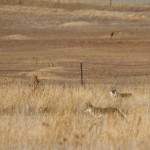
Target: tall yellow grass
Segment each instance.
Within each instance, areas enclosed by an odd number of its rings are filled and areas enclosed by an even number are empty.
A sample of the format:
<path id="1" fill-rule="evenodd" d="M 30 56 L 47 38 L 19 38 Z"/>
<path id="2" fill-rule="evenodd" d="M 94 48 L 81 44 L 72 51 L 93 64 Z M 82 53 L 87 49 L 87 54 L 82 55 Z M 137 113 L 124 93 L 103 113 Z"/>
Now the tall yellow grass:
<path id="1" fill-rule="evenodd" d="M 149 104 L 150 96 L 148 87 L 130 87 L 122 89 L 122 91 L 128 91 L 133 92 L 135 100 L 127 101 L 128 105 L 132 104 L 129 110 L 129 114 L 124 117 L 127 118 L 123 120 L 119 118 L 106 118 L 104 117 L 98 120 L 89 115 L 83 113 L 84 105 L 87 101 L 89 101 L 96 106 L 106 107 L 109 106 L 119 107 L 116 103 L 109 98 L 108 92 L 109 86 L 89 85 L 84 87 L 78 86 L 67 87 L 56 85 L 40 85 L 34 93 L 29 86 L 25 84 L 16 83 L 11 85 L 1 84 L 0 87 L 0 149 L 37 149 L 76 149 L 115 149 L 148 149 L 150 146 L 149 142 L 150 134 L 150 116 L 149 118 L 150 109 Z M 126 108 L 126 105 L 121 106 Z"/>

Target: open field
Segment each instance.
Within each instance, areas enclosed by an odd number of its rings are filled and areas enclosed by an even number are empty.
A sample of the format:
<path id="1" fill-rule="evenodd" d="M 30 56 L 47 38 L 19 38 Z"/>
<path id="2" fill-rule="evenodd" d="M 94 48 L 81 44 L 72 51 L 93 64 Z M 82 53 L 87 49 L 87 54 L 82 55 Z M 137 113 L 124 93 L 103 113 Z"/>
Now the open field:
<path id="1" fill-rule="evenodd" d="M 92 83 L 90 82 L 113 84 L 117 83 L 120 84 L 130 83 L 134 84 L 139 83 L 149 83 L 150 75 L 150 59 L 149 55 L 150 35 L 150 13 L 147 6 L 139 7 L 126 7 L 121 11 L 121 7 L 117 6 L 110 8 L 101 6 L 100 10 L 93 7 L 90 9 L 90 5 L 85 9 L 81 8 L 81 9 L 74 8 L 72 4 L 69 8 L 69 3 L 66 8 L 63 4 L 61 9 L 55 9 L 58 7 L 45 7 L 17 5 L 0 5 L 0 18 L 1 16 L 0 27 L 0 75 L 6 78 L 12 76 L 17 79 L 28 80 L 31 76 L 35 74 L 45 82 L 66 84 L 75 83 L 79 83 L 80 75 L 80 70 L 79 65 L 80 61 L 83 61 L 84 69 L 84 75 L 87 83 Z M 113 31 L 114 35 L 113 38 L 110 36 Z"/>
<path id="2" fill-rule="evenodd" d="M 59 3 L 44 1 L 30 1 L 26 0 L 19 4 L 14 1 L 9 0 L 5 1 L 0 1 L 0 95 L 0 149 L 50 149 L 54 150 L 87 149 L 95 150 L 102 149 L 149 149 L 150 129 L 150 105 L 150 96 L 149 92 L 150 88 L 150 11 L 150 5 L 136 6 L 117 6 L 109 7 L 104 5 L 72 3 Z M 96 106 L 108 107 L 112 106 L 121 109 L 126 109 L 130 112 L 123 120 L 116 117 L 104 117 L 99 120 L 83 112 L 85 104 L 89 101 Z M 109 93 L 110 86 L 115 86 L 119 91 L 132 93 L 134 98 L 121 103 L 110 98 Z M 85 86 L 80 86 L 80 62 L 83 61 L 83 75 Z M 40 81 L 35 90 L 32 89 L 32 80 L 34 75 L 37 75 Z"/>

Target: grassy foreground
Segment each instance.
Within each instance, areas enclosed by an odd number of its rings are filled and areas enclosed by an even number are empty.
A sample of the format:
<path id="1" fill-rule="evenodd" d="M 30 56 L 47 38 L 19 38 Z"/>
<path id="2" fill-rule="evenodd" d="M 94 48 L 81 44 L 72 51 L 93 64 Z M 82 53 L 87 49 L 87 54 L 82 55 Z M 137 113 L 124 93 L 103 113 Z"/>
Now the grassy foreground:
<path id="1" fill-rule="evenodd" d="M 150 115 L 149 117 L 150 109 L 149 104 L 150 96 L 149 92 L 150 88 L 146 87 L 135 87 L 137 88 L 130 87 L 122 89 L 120 91 L 131 92 L 134 94 L 134 99 L 121 103 L 124 105 L 119 105 L 115 100 L 111 100 L 108 94 L 109 86 L 89 85 L 84 87 L 78 86 L 70 87 L 66 86 L 66 87 L 55 85 L 41 85 L 34 93 L 28 85 L 17 83 L 12 85 L 0 84 L 0 149 L 54 149 L 66 149 L 84 149 L 82 150 L 91 149 L 105 149 L 149 149 L 150 147 L 149 141 L 150 137 Z M 124 120 L 114 117 L 102 118 L 98 120 L 89 115 L 82 112 L 87 101 L 90 101 L 93 105 L 105 107 L 110 106 L 123 107 L 126 109 L 128 106 L 129 115 L 126 116 Z"/>

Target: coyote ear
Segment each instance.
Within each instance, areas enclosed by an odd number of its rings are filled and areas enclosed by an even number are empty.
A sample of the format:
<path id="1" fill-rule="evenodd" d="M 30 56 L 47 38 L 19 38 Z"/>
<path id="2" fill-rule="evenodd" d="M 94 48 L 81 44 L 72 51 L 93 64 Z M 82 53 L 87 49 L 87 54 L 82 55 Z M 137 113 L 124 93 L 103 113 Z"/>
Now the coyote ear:
<path id="1" fill-rule="evenodd" d="M 110 90 L 114 90 L 116 88 L 112 86 L 111 86 Z"/>
<path id="2" fill-rule="evenodd" d="M 87 108 L 89 106 L 91 106 L 91 104 L 92 103 L 88 102 L 86 104 Z"/>

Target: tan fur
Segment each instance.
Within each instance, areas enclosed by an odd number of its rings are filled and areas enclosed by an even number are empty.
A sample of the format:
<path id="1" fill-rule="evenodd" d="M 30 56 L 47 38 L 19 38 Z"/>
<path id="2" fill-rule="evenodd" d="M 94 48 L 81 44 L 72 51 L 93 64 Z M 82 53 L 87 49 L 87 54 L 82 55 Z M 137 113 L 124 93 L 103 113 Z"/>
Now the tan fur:
<path id="1" fill-rule="evenodd" d="M 90 102 L 86 104 L 86 108 L 85 108 L 84 112 L 88 112 L 95 117 L 100 118 L 105 115 L 112 115 L 116 114 L 122 118 L 124 118 L 123 114 L 119 111 L 119 109 L 112 107 L 103 108 L 101 107 L 97 107 L 93 106 Z"/>
<path id="2" fill-rule="evenodd" d="M 110 92 L 111 97 L 116 97 L 125 98 L 129 98 L 133 96 L 132 93 L 120 93 L 116 91 L 118 90 L 114 89 L 111 89 Z"/>

